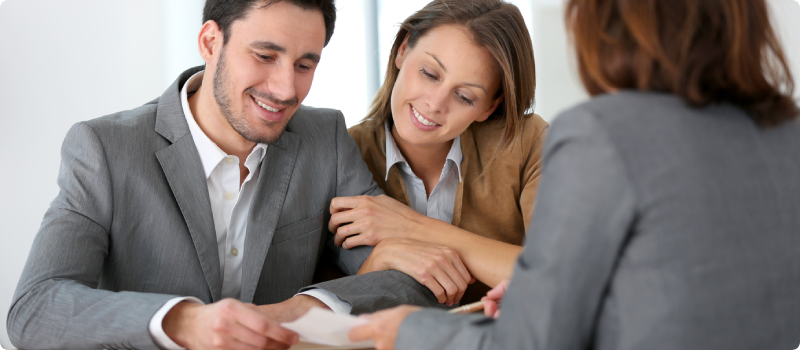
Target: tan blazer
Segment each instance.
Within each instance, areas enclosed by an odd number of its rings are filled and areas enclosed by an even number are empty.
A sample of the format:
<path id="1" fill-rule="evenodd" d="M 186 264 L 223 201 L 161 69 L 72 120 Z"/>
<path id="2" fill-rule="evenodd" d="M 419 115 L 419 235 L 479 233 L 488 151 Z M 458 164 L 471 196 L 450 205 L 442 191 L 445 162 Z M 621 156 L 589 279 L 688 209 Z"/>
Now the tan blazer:
<path id="1" fill-rule="evenodd" d="M 534 114 L 524 117 L 522 135 L 495 159 L 490 161 L 503 135 L 504 125 L 502 120 L 492 119 L 471 124 L 461 136 L 463 160 L 461 166 L 461 180 L 457 190 L 453 213 L 452 224 L 467 231 L 511 244 L 521 245 L 535 204 L 535 197 L 541 170 L 541 153 L 548 124 L 539 116 Z M 348 130 L 360 148 L 361 154 L 379 187 L 389 196 L 407 205 L 408 199 L 404 183 L 396 165 L 391 168 L 386 180 L 385 132 L 383 127 L 372 130 L 362 123 L 352 127 Z M 469 288 L 461 303 L 479 299 L 489 289 L 479 282 Z"/>

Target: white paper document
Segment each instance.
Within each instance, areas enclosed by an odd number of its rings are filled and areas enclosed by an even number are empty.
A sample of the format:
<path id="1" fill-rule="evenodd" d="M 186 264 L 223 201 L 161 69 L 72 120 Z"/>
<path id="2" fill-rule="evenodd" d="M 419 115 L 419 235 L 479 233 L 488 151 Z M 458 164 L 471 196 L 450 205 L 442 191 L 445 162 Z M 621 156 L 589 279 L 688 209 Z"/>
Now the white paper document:
<path id="1" fill-rule="evenodd" d="M 351 329 L 367 323 L 367 320 L 350 315 L 338 315 L 331 311 L 313 307 L 305 315 L 294 321 L 281 324 L 282 327 L 293 331 L 299 334 L 301 342 L 319 344 L 333 347 L 355 349 L 374 348 L 374 341 L 370 340 L 359 342 L 353 342 L 349 340 L 348 333 Z M 313 348 L 303 344 L 297 344 L 302 348 Z M 318 347 L 321 349 L 327 347 Z"/>

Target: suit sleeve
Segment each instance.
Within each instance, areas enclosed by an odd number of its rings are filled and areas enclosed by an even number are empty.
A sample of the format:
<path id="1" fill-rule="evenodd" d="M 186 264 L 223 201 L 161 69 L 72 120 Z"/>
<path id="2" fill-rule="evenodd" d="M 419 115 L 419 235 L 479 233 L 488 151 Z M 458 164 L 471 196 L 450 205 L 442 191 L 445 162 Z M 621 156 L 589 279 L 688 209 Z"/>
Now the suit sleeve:
<path id="1" fill-rule="evenodd" d="M 101 142 L 91 127 L 84 123 L 78 123 L 69 130 L 62 147 L 62 159 L 58 179 L 59 193 L 48 209 L 34 241 L 15 293 L 7 321 L 7 328 L 10 339 L 19 348 L 43 349 L 56 348 L 157 348 L 148 331 L 148 323 L 157 310 L 174 296 L 128 292 L 114 292 L 98 289 L 104 261 L 108 253 L 109 241 L 109 230 L 113 216 L 113 205 L 110 175 Z"/>
<path id="2" fill-rule="evenodd" d="M 401 272 L 393 270 L 376 272 L 360 275 L 355 275 L 374 248 L 370 246 L 362 246 L 347 250 L 333 245 L 333 235 L 330 235 L 326 248 L 332 251 L 332 255 L 340 269 L 350 276 L 317 284 L 302 289 L 301 292 L 311 288 L 322 288 L 336 295 L 342 300 L 349 303 L 352 307 L 351 313 L 358 314 L 404 304 L 410 304 L 426 306 L 439 306 L 437 299 L 428 288 L 420 284 L 411 277 Z M 347 131 L 343 117 L 340 112 L 337 120 L 336 143 L 338 159 L 336 196 L 377 195 L 384 194 L 374 181 L 372 174 L 363 160 L 357 144 Z M 330 219 L 330 213 L 328 213 L 326 219 Z"/>
<path id="3" fill-rule="evenodd" d="M 543 172 L 533 220 L 528 230 L 528 242 L 516 264 L 512 280 L 503 302 L 501 317 L 497 320 L 455 316 L 447 317 L 429 310 L 412 314 L 401 325 L 396 345 L 396 349 L 539 349 L 558 350 L 590 348 L 599 313 L 619 256 L 622 252 L 635 216 L 635 194 L 622 160 L 600 125 L 591 113 L 574 109 L 556 120 L 546 141 Z"/>

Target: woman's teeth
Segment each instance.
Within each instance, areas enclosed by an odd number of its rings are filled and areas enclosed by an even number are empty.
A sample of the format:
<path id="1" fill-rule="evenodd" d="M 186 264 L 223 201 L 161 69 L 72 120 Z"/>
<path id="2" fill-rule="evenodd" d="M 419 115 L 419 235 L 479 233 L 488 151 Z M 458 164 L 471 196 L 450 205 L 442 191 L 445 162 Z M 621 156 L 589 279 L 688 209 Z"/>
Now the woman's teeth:
<path id="1" fill-rule="evenodd" d="M 253 98 L 256 103 L 261 107 L 271 112 L 277 112 L 281 110 L 279 109 L 274 108 L 262 103 L 262 102 L 257 99 Z"/>
<path id="2" fill-rule="evenodd" d="M 416 109 L 412 106 L 412 110 L 414 114 L 418 121 L 424 125 L 429 126 L 437 126 L 440 124 L 437 124 L 422 117 Z"/>

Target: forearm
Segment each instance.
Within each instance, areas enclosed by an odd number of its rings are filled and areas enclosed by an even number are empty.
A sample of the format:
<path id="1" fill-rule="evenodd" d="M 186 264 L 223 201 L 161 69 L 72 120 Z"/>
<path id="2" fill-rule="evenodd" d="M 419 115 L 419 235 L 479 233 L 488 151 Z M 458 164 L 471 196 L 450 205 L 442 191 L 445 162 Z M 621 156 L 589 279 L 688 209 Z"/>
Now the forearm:
<path id="1" fill-rule="evenodd" d="M 157 294 L 128 292 L 115 292 L 93 289 L 72 281 L 49 280 L 38 284 L 16 298 L 8 318 L 8 330 L 10 339 L 18 348 L 45 349 L 84 348 L 157 348 L 148 331 L 148 323 L 157 310 L 173 296 Z"/>
<path id="2" fill-rule="evenodd" d="M 521 251 L 522 247 L 478 235 L 439 220 L 425 217 L 413 231 L 411 238 L 446 246 L 455 250 L 474 278 L 491 287 L 495 286 L 501 281 L 511 277 L 514 264 Z"/>
<path id="3" fill-rule="evenodd" d="M 320 283 L 303 288 L 300 292 L 313 288 L 318 288 L 326 290 L 336 295 L 342 300 L 352 305 L 352 314 L 370 313 L 387 308 L 406 304 L 430 307 L 442 307 L 433 293 L 426 287 L 420 284 L 411 277 L 399 271 L 391 270 L 374 272 L 360 275 L 351 276 Z"/>

